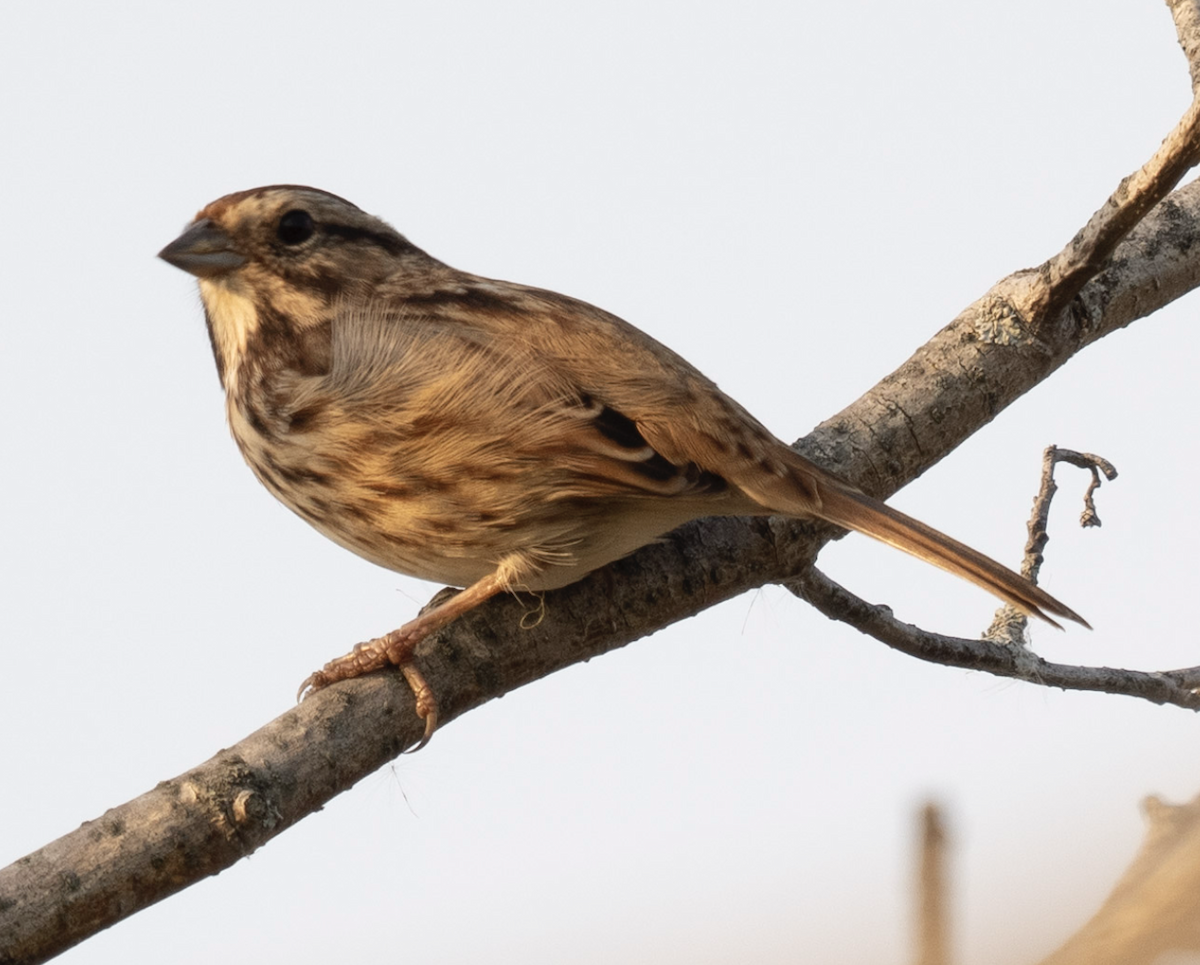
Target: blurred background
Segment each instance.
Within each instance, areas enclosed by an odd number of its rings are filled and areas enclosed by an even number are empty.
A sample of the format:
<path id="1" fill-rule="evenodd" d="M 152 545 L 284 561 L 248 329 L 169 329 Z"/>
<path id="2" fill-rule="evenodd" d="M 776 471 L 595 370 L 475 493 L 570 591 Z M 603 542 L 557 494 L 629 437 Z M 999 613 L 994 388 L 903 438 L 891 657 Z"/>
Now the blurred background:
<path id="1" fill-rule="evenodd" d="M 232 444 L 193 279 L 154 258 L 204 203 L 267 182 L 313 183 L 387 219 L 428 252 L 462 269 L 570 293 L 616 312 L 681 352 L 783 437 L 793 440 L 861 394 L 1000 277 L 1050 256 L 1157 146 L 1191 100 L 1187 68 L 1162 3 L 1013 0 L 1004 9 L 942 0 L 901 5 L 790 3 L 261 3 L 29 3 L 9 11 L 0 41 L 3 365 L 3 669 L 0 685 L 0 865 L 213 755 L 288 708 L 299 681 L 336 652 L 406 621 L 436 589 L 365 564 L 308 528 L 256 483 Z M 1189 713 L 1116 696 L 1064 693 L 913 661 L 824 618 L 771 586 L 477 710 L 232 869 L 126 921 L 63 956 L 69 964 L 241 961 L 255 948 L 279 961 L 884 963 L 908 958 L 915 810 L 931 796 L 950 808 L 955 951 L 975 965 L 1029 962 L 1050 951 L 1094 911 L 1141 841 L 1143 795 L 1181 801 L 1200 791 L 1199 721 Z M 1017 562 L 1046 444 L 1101 453 L 1122 472 L 1097 495 L 1103 530 L 1076 528 L 1087 475 L 1063 466 L 1043 585 L 1089 618 L 1096 631 L 1034 629 L 1034 648 L 1054 660 L 1155 670 L 1200 664 L 1194 631 L 1197 303 L 1195 295 L 1088 350 L 893 500 L 901 508 L 1009 563 Z M 985 593 L 854 536 L 824 552 L 820 564 L 853 591 L 933 630 L 975 637 L 994 608 Z M 729 698 L 731 661 L 754 714 Z"/>

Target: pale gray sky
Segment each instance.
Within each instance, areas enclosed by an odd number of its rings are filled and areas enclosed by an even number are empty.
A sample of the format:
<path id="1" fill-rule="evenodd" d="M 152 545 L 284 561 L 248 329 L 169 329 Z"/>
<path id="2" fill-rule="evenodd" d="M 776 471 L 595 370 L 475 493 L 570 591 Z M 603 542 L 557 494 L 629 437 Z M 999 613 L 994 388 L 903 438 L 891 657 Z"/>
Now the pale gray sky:
<path id="1" fill-rule="evenodd" d="M 785 438 L 795 438 L 860 394 L 999 277 L 1050 255 L 1157 145 L 1189 102 L 1188 74 L 1162 3 L 1015 0 L 1004 7 L 948 1 L 890 5 L 813 3 L 211 3 L 23 4 L 9 12 L 1 39 L 3 392 L 6 420 L 1 604 L 7 629 L 0 689 L 0 865 L 201 761 L 289 707 L 298 682 L 327 658 L 410 617 L 435 589 L 369 566 L 308 529 L 256 483 L 231 442 L 193 281 L 153 257 L 205 203 L 227 192 L 273 182 L 313 183 L 382 216 L 437 257 L 465 269 L 571 293 L 618 313 L 683 353 Z M 1151 791 L 1178 801 L 1200 791 L 1196 718 L 1126 698 L 1054 692 L 899 657 L 770 587 L 473 712 L 233 869 L 102 934 L 62 958 L 69 964 L 273 960 L 540 963 L 902 962 L 907 958 L 912 812 L 931 793 L 952 806 L 959 949 L 977 965 L 1033 961 L 1094 909 L 1141 839 L 1138 799 Z M 1074 529 L 1083 475 L 1064 472 L 1044 582 L 1097 630 L 1035 631 L 1035 645 L 1052 658 L 1155 670 L 1200 663 L 1190 619 L 1195 579 L 1195 298 L 1096 345 L 897 497 L 896 504 L 999 558 L 1015 563 L 1045 444 L 1097 451 L 1116 462 L 1122 477 L 1100 493 L 1101 531 Z M 991 619 L 988 596 L 854 536 L 821 557 L 835 579 L 929 628 L 975 636 Z M 748 713 L 730 696 L 728 665 L 736 666 Z"/>

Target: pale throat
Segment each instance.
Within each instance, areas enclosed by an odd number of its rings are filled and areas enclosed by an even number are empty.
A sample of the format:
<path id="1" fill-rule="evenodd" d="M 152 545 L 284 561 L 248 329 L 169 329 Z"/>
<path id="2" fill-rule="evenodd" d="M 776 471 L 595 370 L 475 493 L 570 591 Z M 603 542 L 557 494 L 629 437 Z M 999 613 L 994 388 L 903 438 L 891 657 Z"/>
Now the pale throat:
<path id="1" fill-rule="evenodd" d="M 236 276 L 199 279 L 200 293 L 212 326 L 214 342 L 223 364 L 224 380 L 227 393 L 237 389 L 242 362 L 246 356 L 247 348 L 260 326 L 259 310 L 264 293 L 261 289 L 255 294 L 253 289 Z M 300 333 L 327 320 L 330 313 L 329 306 L 320 294 L 281 284 L 269 293 L 269 309 L 277 316 L 285 318 L 292 332 Z"/>
<path id="2" fill-rule="evenodd" d="M 238 371 L 250 337 L 259 326 L 254 300 L 231 287 L 222 279 L 200 278 L 199 283 L 200 293 L 211 323 L 215 346 L 221 358 L 226 390 L 230 391 L 236 387 Z"/>

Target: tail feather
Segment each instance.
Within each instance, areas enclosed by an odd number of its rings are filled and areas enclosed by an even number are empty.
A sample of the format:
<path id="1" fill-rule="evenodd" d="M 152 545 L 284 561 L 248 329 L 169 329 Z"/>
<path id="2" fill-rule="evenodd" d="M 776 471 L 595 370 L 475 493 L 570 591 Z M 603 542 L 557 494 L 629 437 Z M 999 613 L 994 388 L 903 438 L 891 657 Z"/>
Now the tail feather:
<path id="1" fill-rule="evenodd" d="M 978 585 L 1026 614 L 1037 617 L 1061 629 L 1054 617 L 1070 620 L 1090 629 L 1090 625 L 1079 615 L 1030 581 L 979 552 L 900 512 L 864 494 L 819 480 L 817 486 L 820 506 L 813 511 L 823 519 L 867 535 Z"/>

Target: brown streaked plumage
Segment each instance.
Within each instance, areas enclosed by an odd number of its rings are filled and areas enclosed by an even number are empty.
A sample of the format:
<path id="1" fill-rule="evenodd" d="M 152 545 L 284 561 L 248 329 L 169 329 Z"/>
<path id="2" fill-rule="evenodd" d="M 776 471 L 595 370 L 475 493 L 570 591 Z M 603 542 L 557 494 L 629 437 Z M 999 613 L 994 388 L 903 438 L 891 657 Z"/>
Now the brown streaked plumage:
<path id="1" fill-rule="evenodd" d="M 1033 616 L 1085 621 L 1047 593 L 989 558 L 864 494 L 794 452 L 681 357 L 619 318 L 567 296 L 457 271 L 424 253 L 386 224 L 333 194 L 301 186 L 271 186 L 229 195 L 208 205 L 160 257 L 198 277 L 232 433 L 254 474 L 286 505 L 339 544 L 386 568 L 468 589 L 444 605 L 326 665 L 304 683 L 310 690 L 393 663 L 405 670 L 431 734 L 437 705 L 409 659 L 418 640 L 501 589 L 555 589 L 633 551 L 689 520 L 712 515 L 782 515 L 819 518 L 867 534 L 969 580 Z"/>

